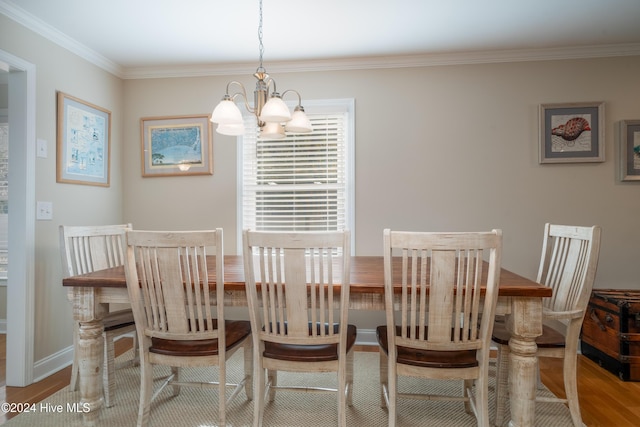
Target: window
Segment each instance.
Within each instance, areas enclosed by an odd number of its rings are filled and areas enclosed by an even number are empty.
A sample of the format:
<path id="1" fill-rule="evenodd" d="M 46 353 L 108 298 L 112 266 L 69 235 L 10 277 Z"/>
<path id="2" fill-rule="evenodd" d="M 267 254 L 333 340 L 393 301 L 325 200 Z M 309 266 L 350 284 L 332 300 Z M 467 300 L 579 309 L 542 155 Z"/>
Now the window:
<path id="1" fill-rule="evenodd" d="M 303 102 L 307 114 L 312 123 L 313 132 L 308 134 L 291 135 L 279 140 L 259 140 L 255 116 L 251 115 L 245 117 L 245 128 L 257 130 L 241 136 L 241 174 L 239 190 L 240 230 L 247 228 L 266 231 L 317 231 L 350 229 L 353 235 L 354 141 L 354 100 L 328 100 L 330 101 Z"/>

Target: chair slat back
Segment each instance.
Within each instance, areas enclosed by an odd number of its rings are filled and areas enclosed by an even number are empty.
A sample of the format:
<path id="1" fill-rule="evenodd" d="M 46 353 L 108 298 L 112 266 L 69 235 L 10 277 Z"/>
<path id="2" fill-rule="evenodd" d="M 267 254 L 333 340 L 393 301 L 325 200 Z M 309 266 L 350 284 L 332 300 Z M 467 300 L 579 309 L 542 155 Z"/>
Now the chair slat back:
<path id="1" fill-rule="evenodd" d="M 594 281 L 598 262 L 601 230 L 599 226 L 586 227 L 546 224 L 544 233 L 542 253 L 537 281 L 553 289 L 553 297 L 543 299 L 544 307 L 553 311 L 586 310 Z"/>
<path id="2" fill-rule="evenodd" d="M 279 342 L 293 342 L 301 344 L 339 342 L 345 328 L 317 327 L 323 325 L 346 324 L 349 296 L 349 271 L 350 265 L 349 246 L 350 232 L 288 233 L 257 232 L 245 230 L 243 236 L 245 275 L 248 302 L 253 324 L 260 325 L 262 339 Z"/>
<path id="3" fill-rule="evenodd" d="M 124 265 L 124 248 L 123 237 L 126 230 L 131 229 L 131 224 L 121 224 L 119 225 L 82 226 L 60 226 L 60 244 L 62 257 L 63 273 L 65 277 L 84 274 L 108 268 Z"/>
<path id="4" fill-rule="evenodd" d="M 224 336 L 224 321 L 217 322 L 215 318 L 224 319 L 224 305 L 216 303 L 223 301 L 224 293 L 224 274 L 222 229 L 215 230 L 175 232 L 131 231 L 127 233 L 127 253 L 125 268 L 128 289 L 136 323 L 142 325 L 145 336 L 179 340 L 192 340 L 218 338 L 219 334 Z M 216 294 L 210 291 L 209 279 L 210 273 L 207 263 L 208 250 L 213 250 L 215 260 Z"/>
<path id="5" fill-rule="evenodd" d="M 470 233 L 429 233 L 384 230 L 385 303 L 388 327 L 392 330 L 400 326 L 400 336 L 395 337 L 395 345 L 434 350 L 450 350 L 477 349 L 488 345 L 490 338 L 489 327 L 492 323 L 496 303 L 501 257 L 501 231 Z M 401 272 L 393 272 L 393 256 L 402 257 Z M 395 301 L 398 285 L 400 289 L 397 305 Z M 401 278 L 399 283 L 394 283 L 394 277 Z M 485 257 L 488 262 L 485 269 Z"/>

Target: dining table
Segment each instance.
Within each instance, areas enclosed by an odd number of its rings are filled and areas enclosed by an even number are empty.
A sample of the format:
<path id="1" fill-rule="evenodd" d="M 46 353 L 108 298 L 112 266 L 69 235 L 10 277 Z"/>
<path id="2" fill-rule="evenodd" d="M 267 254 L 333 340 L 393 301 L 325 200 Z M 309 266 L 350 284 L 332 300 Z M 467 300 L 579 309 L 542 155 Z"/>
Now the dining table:
<path id="1" fill-rule="evenodd" d="M 552 295 L 551 289 L 501 267 L 496 315 L 505 315 L 507 327 L 511 334 L 509 343 L 510 351 L 509 376 L 518 380 L 509 382 L 511 420 L 509 425 L 515 427 L 530 427 L 534 425 L 537 375 L 536 337 L 542 334 L 542 301 Z M 89 409 L 81 415 L 85 426 L 94 426 L 97 422 L 103 403 L 102 381 L 103 351 L 102 333 L 104 329 L 102 319 L 109 309 L 109 304 L 130 302 L 123 265 L 86 274 L 64 278 L 62 284 L 67 288 L 74 318 L 79 324 L 79 335 L 75 350 L 79 357 L 79 390 L 81 407 Z M 350 263 L 350 310 L 375 310 L 384 311 L 384 265 L 382 256 L 352 256 Z M 224 255 L 224 268 L 225 306 L 247 306 L 246 300 L 243 259 L 241 255 Z M 210 266 L 209 286 L 215 289 L 215 257 L 208 257 L 207 262 Z M 394 258 L 393 262 L 401 262 Z"/>

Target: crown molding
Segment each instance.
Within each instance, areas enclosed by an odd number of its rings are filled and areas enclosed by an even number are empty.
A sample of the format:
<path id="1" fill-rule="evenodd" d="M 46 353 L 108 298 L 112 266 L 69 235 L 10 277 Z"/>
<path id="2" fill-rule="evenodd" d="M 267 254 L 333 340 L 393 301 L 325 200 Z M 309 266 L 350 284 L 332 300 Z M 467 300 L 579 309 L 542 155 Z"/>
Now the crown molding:
<path id="1" fill-rule="evenodd" d="M 275 61 L 268 64 L 269 71 L 278 73 L 352 70 L 462 65 L 496 63 L 597 58 L 629 56 L 640 56 L 640 44 L 603 45 L 544 49 L 526 49 L 491 51 L 463 52 L 454 53 L 368 57 L 318 60 L 310 61 Z M 256 63 L 229 63 L 225 64 L 164 67 L 156 67 L 126 68 L 122 78 L 129 79 L 180 77 L 223 76 L 254 73 Z"/>
<path id="2" fill-rule="evenodd" d="M 124 74 L 124 69 L 123 67 L 52 27 L 43 21 L 9 2 L 0 0 L 0 12 L 18 23 L 40 35 L 46 39 L 66 49 L 93 64 L 118 77 L 123 78 Z"/>
<path id="3" fill-rule="evenodd" d="M 554 60 L 579 59 L 628 56 L 640 56 L 640 43 L 631 44 L 602 45 L 540 49 L 523 49 L 407 55 L 399 55 L 368 57 L 337 58 L 306 61 L 275 61 L 268 64 L 270 72 L 282 73 L 398 68 L 497 63 Z M 41 20 L 25 12 L 21 9 L 4 0 L 0 0 L 0 12 L 17 22 L 95 65 L 123 79 L 136 79 L 215 76 L 224 76 L 253 73 L 256 67 L 256 63 L 222 63 L 214 64 L 158 66 L 152 67 L 124 67 L 101 55 L 55 29 Z"/>

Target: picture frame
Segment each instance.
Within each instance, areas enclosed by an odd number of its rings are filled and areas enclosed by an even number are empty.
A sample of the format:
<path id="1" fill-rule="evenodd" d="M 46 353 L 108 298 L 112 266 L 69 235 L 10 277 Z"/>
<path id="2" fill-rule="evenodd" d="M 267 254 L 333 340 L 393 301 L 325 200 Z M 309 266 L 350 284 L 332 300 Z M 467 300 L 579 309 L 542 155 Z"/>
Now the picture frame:
<path id="1" fill-rule="evenodd" d="M 142 177 L 180 176 L 199 175 L 213 175 L 213 167 L 212 126 L 208 115 L 191 115 L 187 116 L 153 117 L 141 118 L 141 149 Z"/>
<path id="2" fill-rule="evenodd" d="M 618 139 L 619 163 L 620 181 L 640 181 L 640 120 L 622 120 L 619 125 Z"/>
<path id="3" fill-rule="evenodd" d="M 541 164 L 552 163 L 605 162 L 604 102 L 585 102 L 583 103 L 541 104 L 539 108 L 539 160 Z"/>
<path id="4" fill-rule="evenodd" d="M 110 187 L 111 111 L 65 93 L 57 91 L 57 142 L 56 146 L 57 162 L 56 179 L 58 183 L 65 183 Z"/>

